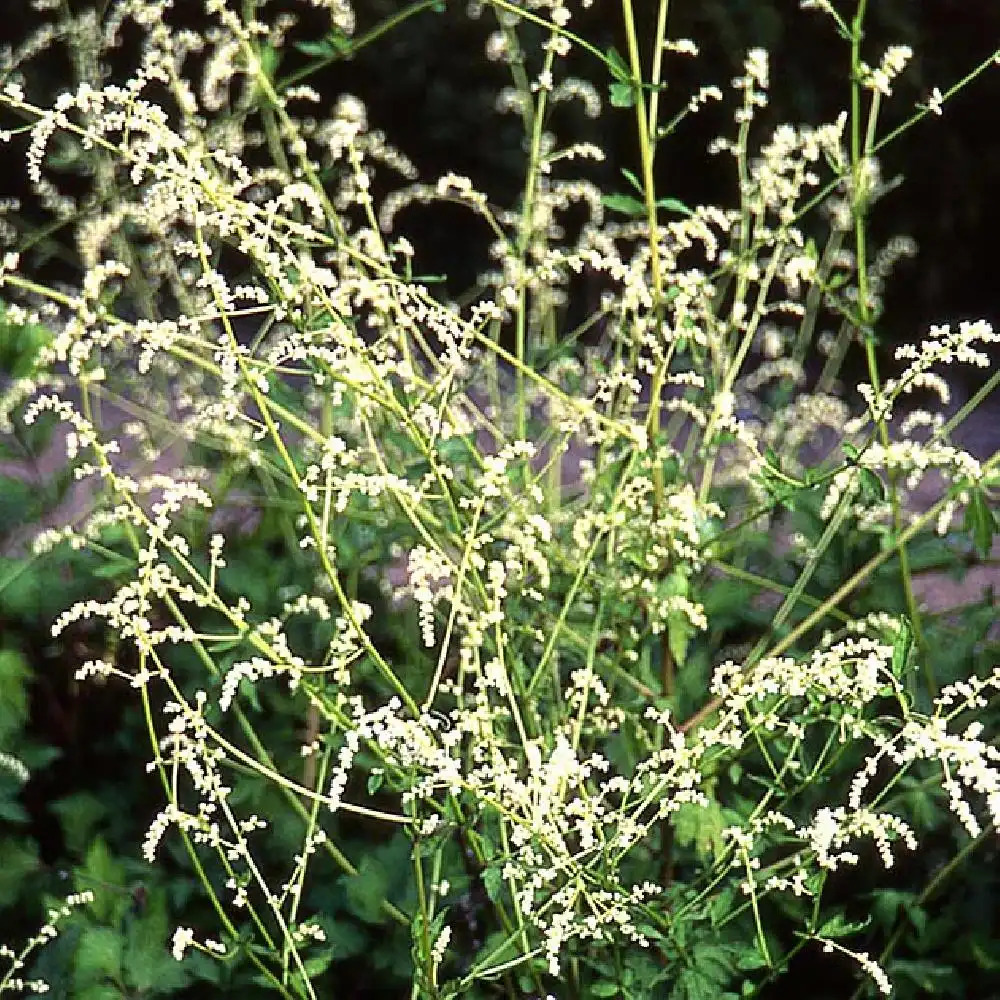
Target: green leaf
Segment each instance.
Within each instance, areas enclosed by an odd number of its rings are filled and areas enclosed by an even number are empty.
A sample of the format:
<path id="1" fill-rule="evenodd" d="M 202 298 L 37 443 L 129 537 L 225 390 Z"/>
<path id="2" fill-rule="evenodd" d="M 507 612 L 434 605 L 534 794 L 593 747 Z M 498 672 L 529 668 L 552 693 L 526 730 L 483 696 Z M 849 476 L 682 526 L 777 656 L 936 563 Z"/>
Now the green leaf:
<path id="1" fill-rule="evenodd" d="M 761 954 L 759 950 L 754 950 L 741 953 L 738 958 L 737 963 L 737 969 L 741 971 L 752 971 L 768 967 L 767 959 Z"/>
<path id="2" fill-rule="evenodd" d="M 722 807 L 714 800 L 707 806 L 690 803 L 681 804 L 672 817 L 675 841 L 681 847 L 692 847 L 701 861 L 710 862 L 719 856 L 723 849 L 722 831 L 728 826 Z"/>
<path id="3" fill-rule="evenodd" d="M 913 538 L 907 545 L 907 552 L 912 572 L 941 569 L 942 570 L 957 570 L 964 576 L 965 569 L 951 541 L 936 535 Z M 890 565 L 886 567 L 898 578 L 898 567 Z"/>
<path id="4" fill-rule="evenodd" d="M 212 653 L 216 654 L 230 651 L 238 647 L 244 642 L 244 635 L 237 636 L 206 643 L 206 649 Z"/>
<path id="5" fill-rule="evenodd" d="M 645 192 L 643 186 L 635 174 L 631 171 L 625 168 L 621 168 L 620 171 L 622 175 L 626 178 L 635 190 L 642 194 Z"/>
<path id="6" fill-rule="evenodd" d="M 685 613 L 679 610 L 669 612 L 667 618 L 668 642 L 669 649 L 677 667 L 683 668 L 686 662 L 688 648 L 695 631 L 694 627 Z"/>
<path id="7" fill-rule="evenodd" d="M 40 612 L 45 606 L 45 589 L 43 585 L 43 576 L 39 569 L 39 565 L 34 559 L 10 559 L 0 558 L 0 596 L 6 618 L 33 621 L 41 617 Z M 4 703 L 0 697 L 0 706 Z"/>
<path id="8" fill-rule="evenodd" d="M 0 908 L 5 908 L 18 899 L 24 887 L 24 883 L 28 876 L 39 869 L 40 863 L 35 843 L 31 841 L 11 838 L 0 839 Z"/>
<path id="9" fill-rule="evenodd" d="M 871 922 L 871 916 L 861 922 L 848 921 L 843 914 L 836 914 L 825 922 L 817 932 L 817 936 L 831 939 L 847 937 L 858 933 L 866 928 Z"/>
<path id="10" fill-rule="evenodd" d="M 109 927 L 99 926 L 92 926 L 85 929 L 80 939 L 75 958 L 74 969 L 74 976 L 77 987 L 81 987 L 100 982 L 108 978 L 120 981 L 122 970 L 122 940 L 120 935 Z"/>
<path id="11" fill-rule="evenodd" d="M 977 487 L 971 494 L 966 509 L 964 523 L 965 530 L 970 533 L 975 550 L 983 559 L 988 558 L 992 547 L 993 536 L 997 529 L 997 524 L 994 514 L 982 489 Z"/>
<path id="12" fill-rule="evenodd" d="M 521 955 L 518 946 L 518 934 L 509 935 L 499 931 L 495 931 L 488 936 L 483 946 L 478 953 L 472 967 L 481 969 L 497 966 L 516 959 Z"/>
<path id="13" fill-rule="evenodd" d="M 73 993 L 75 1000 L 122 1000 L 122 993 L 118 988 L 110 984 L 96 983 L 82 989 Z"/>
<path id="14" fill-rule="evenodd" d="M 873 470 L 862 467 L 859 471 L 862 499 L 869 503 L 879 503 L 885 500 L 887 493 L 885 486 L 881 478 Z"/>
<path id="15" fill-rule="evenodd" d="M 30 821 L 31 816 L 21 804 L 0 786 L 0 820 L 10 824 L 23 826 Z"/>
<path id="16" fill-rule="evenodd" d="M 634 102 L 634 87 L 629 83 L 612 83 L 609 88 L 609 99 L 610 103 L 613 107 L 624 108 L 629 108 L 633 106 Z"/>
<path id="17" fill-rule="evenodd" d="M 695 630 L 686 613 L 680 609 L 669 611 L 667 615 L 668 643 L 670 651 L 678 667 L 683 667 L 686 660 L 688 646 Z M 676 570 L 658 583 L 656 591 L 658 597 L 689 597 L 690 588 L 687 574 L 680 570 Z"/>
<path id="18" fill-rule="evenodd" d="M 348 903 L 352 913 L 367 923 L 378 924 L 384 921 L 381 905 L 387 894 L 389 887 L 389 875 L 384 866 L 371 855 L 366 855 L 361 861 L 357 875 L 346 877 L 346 891 Z"/>
<path id="19" fill-rule="evenodd" d="M 6 306 L 0 303 L 0 370 L 8 373 L 14 378 L 29 377 L 36 368 L 37 356 L 42 347 L 51 343 L 54 334 L 47 328 L 37 324 L 16 325 L 8 322 L 6 315 Z"/>
<path id="20" fill-rule="evenodd" d="M 23 656 L 18 652 L 9 649 L 0 651 L 0 745 L 7 746 L 11 745 L 14 735 L 20 732 L 28 716 L 28 697 L 27 684 L 31 676 L 31 672 Z"/>
<path id="21" fill-rule="evenodd" d="M 596 997 L 615 997 L 619 995 L 619 987 L 617 983 L 611 982 L 593 983 L 588 989 L 589 995 Z"/>
<path id="22" fill-rule="evenodd" d="M 93 841 L 93 830 L 97 823 L 107 815 L 107 808 L 103 800 L 91 792 L 81 791 L 64 797 L 49 807 L 59 818 L 67 848 L 75 854 L 82 854 Z"/>
<path id="23" fill-rule="evenodd" d="M 142 993 L 153 991 L 167 993 L 183 986 L 189 977 L 187 969 L 188 962 L 179 965 L 167 949 L 171 926 L 165 889 L 149 891 L 144 911 L 141 916 L 131 918 L 127 924 L 127 937 L 123 963 L 128 983 Z"/>
<path id="24" fill-rule="evenodd" d="M 319 40 L 296 42 L 293 47 L 298 51 L 306 55 L 325 60 L 345 57 L 350 55 L 353 45 L 352 40 L 342 32 L 335 29 L 329 32 L 325 37 Z"/>
<path id="25" fill-rule="evenodd" d="M 975 939 L 971 943 L 971 950 L 977 964 L 982 969 L 994 972 L 1000 969 L 1000 949 L 994 941 L 985 946 Z"/>
<path id="26" fill-rule="evenodd" d="M 104 579 L 115 578 L 129 574 L 138 566 L 135 560 L 117 556 L 104 556 L 104 562 L 91 570 L 91 575 L 96 578 Z"/>
<path id="27" fill-rule="evenodd" d="M 616 80 L 631 82 L 632 75 L 629 67 L 619 52 L 612 46 L 605 49 L 605 58 L 610 71 Z"/>
<path id="28" fill-rule="evenodd" d="M 263 73 L 269 80 L 273 80 L 274 76 L 282 57 L 281 51 L 270 44 L 266 44 L 262 48 L 259 54 L 259 59 Z"/>
<path id="29" fill-rule="evenodd" d="M 110 921 L 116 908 L 122 905 L 122 894 L 118 888 L 124 883 L 124 870 L 120 863 L 114 860 L 103 838 L 98 837 L 91 845 L 87 853 L 82 870 L 82 877 L 77 875 L 78 891 L 89 890 L 94 894 L 94 902 L 89 905 L 98 920 Z"/>
<path id="30" fill-rule="evenodd" d="M 892 962 L 887 971 L 892 978 L 903 977 L 915 984 L 925 996 L 938 996 L 948 992 L 955 996 L 954 988 L 956 976 L 954 969 L 947 965 L 926 960 L 905 960 L 899 959 Z M 952 988 L 947 988 L 950 983 Z M 958 996 L 964 991 L 959 991 Z"/>
<path id="31" fill-rule="evenodd" d="M 732 977 L 733 971 L 732 950 L 726 946 L 702 945 L 695 948 L 688 964 L 680 971 L 670 995 L 672 1000 L 719 1000 L 728 994 L 722 989 Z"/>
<path id="32" fill-rule="evenodd" d="M 902 677 L 908 664 L 909 658 L 913 645 L 913 630 L 908 620 L 904 618 L 901 622 L 894 643 L 891 669 L 894 677 L 898 679 Z"/>
<path id="33" fill-rule="evenodd" d="M 329 942 L 337 958 L 342 959 L 359 955 L 364 953 L 368 945 L 368 938 L 356 921 L 345 920 L 338 922 L 326 920 L 322 922 Z"/>
<path id="34" fill-rule="evenodd" d="M 644 216 L 646 212 L 645 204 L 631 195 L 617 193 L 602 195 L 601 202 L 607 209 L 631 216 Z"/>
<path id="35" fill-rule="evenodd" d="M 318 41 L 308 41 L 296 42 L 293 47 L 298 51 L 306 55 L 318 58 L 335 58 L 339 53 L 332 43 L 330 39 L 325 38 Z"/>
<path id="36" fill-rule="evenodd" d="M 329 57 L 335 54 L 333 48 L 326 39 L 318 41 L 307 41 L 295 42 L 293 45 L 294 49 L 306 55 L 320 58 Z"/>
<path id="37" fill-rule="evenodd" d="M 482 878 L 483 884 L 489 898 L 493 902 L 498 902 L 504 887 L 504 881 L 502 875 L 502 869 L 496 865 L 490 865 L 482 873 Z"/>
<path id="38" fill-rule="evenodd" d="M 656 203 L 657 207 L 662 208 L 668 211 L 672 211 L 690 217 L 694 215 L 693 210 L 676 198 L 660 198 Z"/>
<path id="39" fill-rule="evenodd" d="M 305 960 L 303 964 L 305 975 L 297 971 L 293 973 L 291 980 L 296 994 L 302 996 L 312 995 L 313 991 L 306 988 L 305 984 L 322 975 L 332 963 L 334 953 L 332 947 Z"/>
<path id="40" fill-rule="evenodd" d="M 734 964 L 733 960 L 734 950 L 731 946 L 703 943 L 696 947 L 693 954 L 693 963 L 698 969 L 704 978 L 719 986 L 724 985 L 734 972 Z"/>
<path id="41" fill-rule="evenodd" d="M 36 520 L 42 513 L 42 493 L 37 484 L 4 475 L 0 479 L 0 535 L 14 530 L 28 522 Z"/>

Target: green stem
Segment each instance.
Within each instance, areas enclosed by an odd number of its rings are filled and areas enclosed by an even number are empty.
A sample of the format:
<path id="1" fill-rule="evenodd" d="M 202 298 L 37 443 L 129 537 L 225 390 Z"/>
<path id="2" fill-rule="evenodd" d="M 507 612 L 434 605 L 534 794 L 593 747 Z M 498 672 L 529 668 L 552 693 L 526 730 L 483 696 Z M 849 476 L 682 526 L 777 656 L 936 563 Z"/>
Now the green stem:
<path id="1" fill-rule="evenodd" d="M 874 319 L 869 290 L 867 255 L 867 216 L 869 192 L 861 189 L 865 179 L 867 163 L 873 153 L 875 125 L 878 111 L 878 93 L 873 96 L 864 142 L 862 146 L 861 77 L 861 45 L 867 0 L 859 0 L 851 33 L 851 150 L 853 183 L 852 188 L 856 263 L 858 278 L 858 311 L 869 377 L 874 394 L 878 436 L 886 452 L 890 445 L 890 436 L 885 414 L 873 326 Z M 913 590 L 908 553 L 905 545 L 899 545 L 900 576 L 915 642 L 921 650 L 926 651 L 926 639 L 923 632 L 920 609 Z M 887 472 L 894 533 L 898 536 L 903 526 L 903 518 L 898 486 L 898 472 L 890 467 Z M 926 689 L 932 698 L 936 695 L 937 687 L 930 658 L 924 657 Z"/>

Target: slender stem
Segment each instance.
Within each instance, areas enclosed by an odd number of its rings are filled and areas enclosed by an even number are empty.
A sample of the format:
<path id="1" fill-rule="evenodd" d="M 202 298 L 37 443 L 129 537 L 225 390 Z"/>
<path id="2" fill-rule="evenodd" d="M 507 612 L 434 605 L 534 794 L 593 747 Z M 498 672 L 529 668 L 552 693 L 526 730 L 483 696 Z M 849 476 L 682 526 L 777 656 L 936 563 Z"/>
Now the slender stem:
<path id="1" fill-rule="evenodd" d="M 868 0 L 859 0 L 851 33 L 851 127 L 852 187 L 856 264 L 858 277 L 858 311 L 869 377 L 874 395 L 878 436 L 886 452 L 890 445 L 890 435 L 886 418 L 873 328 L 874 318 L 869 287 L 867 255 L 867 212 L 870 192 L 865 187 L 869 183 L 868 166 L 873 152 L 875 127 L 879 105 L 877 92 L 873 97 L 865 137 L 862 145 L 861 78 L 861 44 Z M 908 613 L 918 648 L 926 650 L 920 611 L 913 588 L 908 553 L 905 544 L 899 547 L 900 575 Z M 898 536 L 903 524 L 897 471 L 890 467 L 887 474 L 894 533 Z M 928 692 L 932 698 L 937 689 L 930 658 L 925 658 L 925 680 Z"/>
<path id="2" fill-rule="evenodd" d="M 650 81 L 652 88 L 649 103 L 648 132 L 654 148 L 654 157 L 658 130 L 658 115 L 660 91 L 660 85 L 662 77 L 663 55 L 665 50 L 666 28 L 670 5 L 669 0 L 659 0 L 656 26 L 654 32 L 654 49 L 651 68 Z"/>

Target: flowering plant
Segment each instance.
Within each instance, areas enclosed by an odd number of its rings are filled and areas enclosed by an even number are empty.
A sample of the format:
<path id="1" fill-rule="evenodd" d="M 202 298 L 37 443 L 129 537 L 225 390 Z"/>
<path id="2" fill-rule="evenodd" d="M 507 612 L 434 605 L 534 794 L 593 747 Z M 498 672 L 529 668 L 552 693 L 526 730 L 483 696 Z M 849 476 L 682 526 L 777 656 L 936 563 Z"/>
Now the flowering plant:
<path id="1" fill-rule="evenodd" d="M 887 379 L 875 353 L 883 281 L 905 240 L 872 253 L 866 220 L 881 193 L 879 113 L 910 53 L 897 45 L 872 67 L 862 60 L 864 0 L 850 22 L 830 2 L 810 2 L 851 45 L 851 108 L 827 124 L 754 132 L 770 83 L 767 53 L 751 50 L 729 96 L 708 85 L 676 105 L 666 86 L 672 62 L 697 55 L 694 42 L 668 37 L 668 2 L 658 2 L 655 38 L 639 38 L 630 0 L 622 2 L 625 53 L 597 48 L 574 30 L 577 6 L 562 0 L 482 0 L 470 13 L 490 23 L 485 51 L 511 71 L 498 105 L 522 120 L 527 142 L 524 186 L 516 206 L 498 206 L 466 176 L 429 180 L 369 122 L 365 104 L 345 93 L 323 120 L 309 74 L 393 26 L 358 37 L 348 0 L 312 4 L 330 15 L 327 34 L 299 45 L 300 69 L 278 73 L 295 18 L 263 2 L 205 1 L 200 32 L 176 24 L 169 0 L 118 1 L 47 27 L 41 40 L 71 33 L 83 79 L 47 106 L 34 102 L 12 54 L 0 103 L 26 122 L 4 136 L 26 142 L 27 171 L 42 205 L 74 230 L 80 282 L 70 289 L 39 280 L 27 252 L 8 251 L 0 274 L 8 328 L 52 331 L 0 402 L 5 429 L 60 422 L 76 480 L 92 480 L 99 503 L 82 521 L 38 533 L 35 553 L 66 546 L 98 554 L 107 586 L 61 612 L 51 634 L 97 619 L 114 636 L 114 652 L 82 663 L 77 677 L 131 688 L 149 734 L 149 772 L 164 794 L 141 848 L 154 865 L 173 838 L 211 908 L 212 925 L 179 922 L 171 936 L 175 960 L 205 955 L 284 997 L 319 997 L 340 956 L 338 913 L 399 928 L 409 938 L 411 996 L 758 996 L 805 953 L 840 952 L 888 994 L 892 947 L 877 961 L 862 943 L 870 932 L 841 901 L 840 872 L 919 850 L 916 792 L 945 804 L 976 845 L 1000 819 L 1000 757 L 982 722 L 1000 690 L 1000 669 L 968 670 L 941 683 L 932 640 L 947 624 L 929 620 L 914 588 L 913 557 L 939 536 L 960 550 L 958 516 L 979 551 L 990 550 L 998 455 L 980 460 L 956 445 L 951 434 L 998 378 L 950 418 L 942 364 L 989 365 L 985 347 L 1000 339 L 984 321 L 937 327 L 895 355 L 902 371 Z M 731 160 L 738 183 L 733 207 L 687 206 L 657 190 L 656 156 L 690 113 L 730 99 L 734 128 L 708 151 Z M 492 234 L 491 261 L 468 296 L 452 302 L 419 274 L 419 238 L 402 231 L 411 205 L 465 205 Z M 277 512 L 294 578 L 277 592 L 244 593 L 228 571 L 240 534 L 222 515 L 233 503 Z M 591 117 L 615 109 L 634 118 L 640 160 L 628 194 L 605 191 L 585 175 L 603 149 L 564 137 L 560 109 L 576 103 Z M 98 58 L 137 28 L 142 49 L 124 85 L 109 84 Z M 157 458 L 177 438 L 191 445 L 184 467 L 137 475 L 133 461 Z M 864 350 L 868 378 L 845 398 L 837 380 L 852 343 Z M 84 164 L 85 195 L 60 187 L 66 163 Z M 571 328 L 585 280 L 601 291 L 592 310 Z M 114 428 L 101 422 L 101 400 L 137 415 Z M 572 52 L 588 57 L 595 81 L 563 72 Z M 401 859 L 405 885 L 391 886 L 378 852 Z M 935 92 L 913 118 L 938 113 L 957 88 Z M 880 606 L 876 581 L 888 579 L 902 599 Z M 907 406 L 916 389 L 938 397 L 935 409 Z M 270 740 L 260 734 L 274 715 L 286 723 Z M 395 23 L 432 6 L 419 2 L 390 18 Z M 943 484 L 939 499 L 924 499 L 935 473 Z M 350 853 L 361 829 L 374 846 Z M 322 891 L 337 877 L 342 899 Z"/>

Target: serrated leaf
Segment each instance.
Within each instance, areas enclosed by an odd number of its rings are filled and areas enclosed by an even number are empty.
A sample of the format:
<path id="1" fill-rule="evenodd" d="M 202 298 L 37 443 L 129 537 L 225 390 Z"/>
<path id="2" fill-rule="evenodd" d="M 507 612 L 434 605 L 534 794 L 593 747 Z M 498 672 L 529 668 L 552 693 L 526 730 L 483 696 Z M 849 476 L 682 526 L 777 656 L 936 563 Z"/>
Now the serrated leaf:
<path id="1" fill-rule="evenodd" d="M 714 800 L 707 806 L 690 803 L 682 803 L 677 809 L 672 818 L 675 840 L 680 847 L 693 847 L 700 860 L 711 861 L 720 855 L 723 849 L 722 831 L 728 826 L 721 806 Z"/>
<path id="2" fill-rule="evenodd" d="M 613 107 L 622 108 L 631 108 L 634 103 L 634 90 L 631 84 L 627 83 L 612 83 L 609 88 L 609 102 Z"/>
<path id="3" fill-rule="evenodd" d="M 501 868 L 492 864 L 486 868 L 482 873 L 482 879 L 484 887 L 489 898 L 493 902 L 498 902 L 504 885 Z"/>
<path id="4" fill-rule="evenodd" d="M 85 929 L 81 936 L 75 957 L 74 968 L 74 976 L 77 987 L 83 987 L 110 978 L 120 981 L 122 970 L 122 937 L 109 927 L 93 926 Z"/>
<path id="5" fill-rule="evenodd" d="M 111 920 L 115 907 L 123 901 L 121 892 L 115 890 L 124 882 L 124 872 L 122 866 L 112 857 L 104 840 L 98 836 L 92 843 L 87 852 L 82 870 L 82 877 L 77 876 L 78 891 L 89 890 L 93 892 L 95 899 L 89 906 L 99 920 Z"/>
<path id="6" fill-rule="evenodd" d="M 123 962 L 128 982 L 142 992 L 150 991 L 169 992 L 184 985 L 188 977 L 185 964 L 178 964 L 168 949 L 170 922 L 165 891 L 160 890 L 149 893 L 144 912 L 140 917 L 131 918 L 127 925 L 128 930 Z"/>

